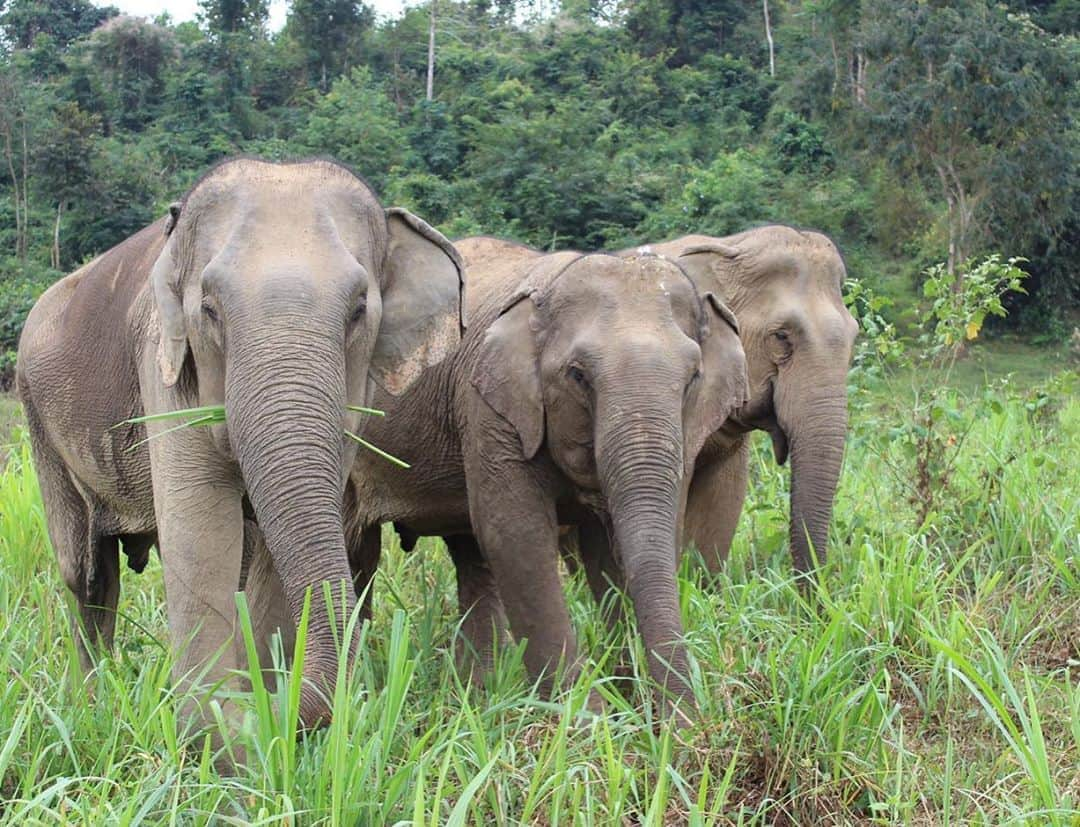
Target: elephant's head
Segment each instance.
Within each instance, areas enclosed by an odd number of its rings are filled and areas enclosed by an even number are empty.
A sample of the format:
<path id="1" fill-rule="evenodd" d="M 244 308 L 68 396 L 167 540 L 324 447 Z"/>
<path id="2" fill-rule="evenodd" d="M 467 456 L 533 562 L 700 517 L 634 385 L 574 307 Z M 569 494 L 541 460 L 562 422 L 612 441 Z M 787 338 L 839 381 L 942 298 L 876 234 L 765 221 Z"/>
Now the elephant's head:
<path id="1" fill-rule="evenodd" d="M 316 587 L 305 671 L 329 686 L 336 671 L 334 621 L 326 612 L 319 584 L 349 577 L 342 527 L 343 484 L 355 447 L 344 439 L 343 428 L 356 429 L 356 414 L 347 412 L 346 404 L 364 405 L 374 382 L 394 394 L 404 391 L 422 370 L 456 349 L 461 333 L 461 266 L 455 250 L 444 237 L 404 210 L 383 208 L 367 185 L 347 169 L 326 160 L 279 164 L 241 158 L 215 167 L 172 209 L 168 240 L 150 276 L 158 330 L 157 365 L 162 384 L 176 387 L 178 399 L 225 405 L 227 422 L 213 433 L 217 448 L 234 459 L 285 588 L 296 621 L 308 586 Z M 311 724 L 326 714 L 314 692 L 305 696 L 304 720 Z"/>
<path id="2" fill-rule="evenodd" d="M 784 226 L 768 226 L 720 239 L 692 235 L 657 247 L 677 258 L 700 289 L 716 291 L 738 315 L 749 371 L 751 394 L 749 403 L 734 416 L 731 424 L 740 429 L 763 429 L 770 433 L 777 462 L 784 464 L 790 452 L 792 463 L 791 502 L 791 548 L 797 571 L 806 572 L 812 567 L 811 547 L 820 560 L 824 559 L 832 507 L 840 471 L 847 426 L 847 374 L 858 326 L 842 301 L 841 289 L 845 274 L 844 263 L 835 245 L 821 233 L 800 231 Z"/>
<path id="3" fill-rule="evenodd" d="M 543 451 L 609 524 L 648 651 L 653 677 L 680 696 L 689 688 L 675 676 L 687 674 L 675 580 L 678 522 L 685 481 L 704 442 L 746 398 L 746 365 L 734 317 L 715 292 L 699 293 L 683 271 L 671 261 L 654 256 L 623 259 L 611 256 L 564 253 L 544 257 L 531 264 L 521 290 L 505 307 L 487 331 L 471 380 L 485 401 L 517 430 L 522 458 L 529 459 Z"/>

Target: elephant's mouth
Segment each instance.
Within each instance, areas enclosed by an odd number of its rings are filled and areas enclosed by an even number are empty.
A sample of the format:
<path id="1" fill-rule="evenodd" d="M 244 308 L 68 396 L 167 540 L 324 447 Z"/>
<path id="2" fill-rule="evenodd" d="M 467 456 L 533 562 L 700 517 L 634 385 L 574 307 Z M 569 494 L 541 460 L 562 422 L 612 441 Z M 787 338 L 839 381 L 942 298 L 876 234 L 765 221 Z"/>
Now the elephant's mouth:
<path id="1" fill-rule="evenodd" d="M 771 431 L 777 427 L 774 404 L 774 395 L 775 381 L 773 377 L 766 381 L 763 390 L 746 404 L 742 406 L 730 415 L 729 420 L 735 423 L 746 431 L 757 430 Z"/>
<path id="2" fill-rule="evenodd" d="M 789 437 L 777 421 L 774 403 L 775 377 L 768 379 L 762 392 L 749 402 L 731 415 L 728 419 L 745 432 L 756 430 L 766 431 L 770 436 L 776 461 L 780 465 L 785 464 L 789 453 Z"/>

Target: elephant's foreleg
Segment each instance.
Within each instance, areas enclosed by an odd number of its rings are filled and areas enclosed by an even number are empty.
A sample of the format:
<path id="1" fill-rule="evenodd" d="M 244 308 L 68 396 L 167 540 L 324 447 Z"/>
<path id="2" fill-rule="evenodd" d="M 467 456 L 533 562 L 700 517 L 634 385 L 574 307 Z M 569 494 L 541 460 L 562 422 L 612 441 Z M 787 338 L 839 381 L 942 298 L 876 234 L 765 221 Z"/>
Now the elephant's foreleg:
<path id="1" fill-rule="evenodd" d="M 478 685 L 482 684 L 483 678 L 493 667 L 496 648 L 508 637 L 508 621 L 496 585 L 494 575 L 481 554 L 477 543 L 473 535 L 450 535 L 444 538 L 456 570 L 459 607 L 462 615 L 460 631 L 456 647 L 456 657 L 459 668 L 463 671 L 469 670 L 473 681 Z"/>
<path id="2" fill-rule="evenodd" d="M 360 617 L 365 620 L 370 620 L 372 615 L 372 603 L 374 580 L 381 557 L 381 525 L 377 524 L 365 528 L 349 539 L 348 554 L 355 593 L 362 602 L 360 609 Z"/>
<path id="3" fill-rule="evenodd" d="M 613 547 L 608 530 L 599 518 L 592 518 L 582 522 L 578 527 L 578 554 L 593 596 L 597 604 L 602 610 L 609 628 L 614 629 L 624 620 L 624 614 L 620 594 L 624 588 L 624 577 Z"/>
<path id="4" fill-rule="evenodd" d="M 695 469 L 689 492 L 685 518 L 685 540 L 697 548 L 710 572 L 716 573 L 727 559 L 747 492 L 749 453 L 748 438 L 744 436 L 732 452 L 722 458 L 700 463 Z"/>
<path id="5" fill-rule="evenodd" d="M 244 541 L 242 587 L 247 604 L 258 662 L 262 669 L 267 670 L 272 666 L 271 646 L 274 633 L 280 634 L 283 653 L 288 659 L 294 652 L 296 631 L 280 576 L 276 570 L 261 531 L 254 520 L 244 519 Z M 242 664 L 246 658 L 243 639 L 237 639 L 237 660 Z M 263 677 L 268 686 L 273 686 L 275 676 L 268 670 Z M 249 670 L 255 665 L 248 663 Z"/>
<path id="6" fill-rule="evenodd" d="M 466 455 L 470 516 L 480 548 L 493 573 L 515 638 L 527 641 L 524 658 L 529 673 L 549 693 L 555 689 L 555 673 L 560 664 L 565 665 L 564 682 L 572 682 L 579 670 L 576 640 L 570 619 L 558 567 L 558 527 L 554 502 L 531 470 L 519 461 L 492 462 L 487 460 L 480 450 Z M 485 439 L 487 450 L 491 450 L 491 440 Z"/>
<path id="7" fill-rule="evenodd" d="M 230 477 L 231 469 L 206 447 L 199 429 L 186 429 L 150 442 L 155 507 L 172 646 L 174 683 L 180 695 L 193 691 L 184 701 L 183 717 L 194 723 L 213 725 L 214 717 L 201 696 L 203 691 L 236 682 L 236 637 L 238 631 L 235 593 L 239 587 L 244 543 L 244 522 L 239 481 Z M 236 715 L 230 703 L 226 716 Z"/>

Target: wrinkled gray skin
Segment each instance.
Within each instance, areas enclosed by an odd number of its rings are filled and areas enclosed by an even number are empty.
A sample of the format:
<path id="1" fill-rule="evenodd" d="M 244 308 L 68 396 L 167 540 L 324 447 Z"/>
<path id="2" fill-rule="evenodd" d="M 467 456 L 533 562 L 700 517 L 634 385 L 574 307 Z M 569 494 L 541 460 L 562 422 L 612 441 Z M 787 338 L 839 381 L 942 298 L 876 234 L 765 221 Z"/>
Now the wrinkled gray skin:
<path id="1" fill-rule="evenodd" d="M 841 289 L 846 270 L 836 246 L 824 235 L 775 224 L 724 238 L 689 236 L 645 248 L 678 261 L 702 293 L 720 295 L 737 316 L 750 379 L 750 400 L 710 436 L 696 460 L 685 511 L 683 543 L 696 545 L 711 571 L 716 571 L 728 555 L 747 490 L 750 432 L 761 429 L 771 434 L 777 462 L 792 461 L 790 544 L 797 573 L 812 572 L 814 557 L 824 562 L 831 512 L 842 461 L 847 423 L 847 373 L 857 325 L 842 302 Z M 581 561 L 591 582 L 606 578 L 619 585 L 619 572 L 610 555 L 604 537 L 597 532 L 564 526 L 560 544 L 569 566 Z M 468 239 L 457 244 L 471 273 L 475 261 L 514 261 L 528 248 L 492 239 Z M 485 573 L 474 566 L 458 565 L 462 604 L 482 593 L 488 616 L 498 616 L 498 596 L 487 596 Z M 486 623 L 477 609 L 475 621 L 467 621 L 463 630 L 482 639 Z M 397 525 L 404 546 L 411 547 L 416 535 L 405 524 Z M 621 254 L 635 255 L 638 248 Z"/>
<path id="2" fill-rule="evenodd" d="M 17 372 L 52 541 L 65 582 L 76 596 L 81 658 L 89 669 L 95 648 L 111 646 L 119 588 L 119 549 L 139 571 L 153 542 L 161 550 L 177 684 L 228 682 L 237 664 L 235 592 L 240 586 L 245 517 L 256 518 L 284 587 L 284 606 L 298 619 L 308 587 L 315 587 L 300 713 L 306 727 L 330 720 L 325 694 L 334 684 L 341 629 L 326 608 L 320 583 L 339 583 L 350 574 L 342 526 L 343 490 L 356 448 L 343 439 L 343 428 L 357 429 L 359 415 L 346 412 L 345 405 L 366 403 L 374 383 L 399 394 L 427 367 L 453 351 L 460 338 L 460 269 L 456 253 L 446 239 L 403 210 L 384 210 L 366 184 L 342 167 L 322 161 L 278 165 L 243 158 L 217 166 L 163 219 L 51 287 L 30 313 L 20 344 Z M 126 450 L 176 423 L 111 427 L 131 417 L 211 404 L 225 404 L 228 426 L 184 429 Z M 347 588 L 346 611 L 356 600 Z"/>
<path id="3" fill-rule="evenodd" d="M 707 441 L 695 467 L 686 514 L 686 540 L 695 544 L 714 571 L 727 557 L 745 497 L 749 462 L 748 437 L 753 429 L 769 432 L 778 464 L 791 457 L 790 544 L 796 572 L 806 574 L 825 558 L 833 504 L 841 467 L 847 428 L 847 376 L 857 324 L 844 305 L 841 292 L 846 270 L 835 244 L 821 234 L 774 224 L 724 238 L 692 235 L 648 247 L 655 252 L 676 259 L 700 289 L 721 296 L 738 318 L 749 371 L 750 401 Z"/>
<path id="4" fill-rule="evenodd" d="M 484 258 L 485 238 L 457 242 L 466 261 L 470 327 L 457 354 L 425 374 L 415 388 L 396 401 L 377 395 L 388 416 L 368 429 L 372 442 L 413 463 L 406 472 L 362 451 L 353 467 L 347 530 L 358 592 L 365 589 L 378 564 L 380 523 L 393 521 L 407 533 L 444 535 L 457 568 L 466 637 L 486 663 L 507 621 L 516 638 L 527 638 L 526 667 L 551 689 L 553 667 L 563 661 L 568 679 L 576 674 L 577 653 L 558 569 L 559 523 L 571 524 L 616 551 L 649 656 L 650 672 L 670 701 L 686 712 L 692 705 L 675 579 L 678 521 L 690 469 L 704 441 L 747 396 L 744 358 L 731 314 L 712 294 L 699 295 L 679 267 L 659 257 L 624 258 L 566 253 L 543 256 L 516 245 L 508 256 Z M 593 585 L 600 594 L 609 586 L 597 570 Z"/>

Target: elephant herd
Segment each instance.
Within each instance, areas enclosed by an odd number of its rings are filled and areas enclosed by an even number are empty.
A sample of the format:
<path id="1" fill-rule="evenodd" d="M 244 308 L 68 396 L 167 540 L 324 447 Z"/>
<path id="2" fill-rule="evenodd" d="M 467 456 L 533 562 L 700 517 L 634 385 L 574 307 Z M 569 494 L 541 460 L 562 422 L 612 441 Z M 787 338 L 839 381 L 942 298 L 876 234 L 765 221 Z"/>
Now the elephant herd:
<path id="1" fill-rule="evenodd" d="M 560 578 L 560 551 L 582 569 L 597 600 L 614 585 L 629 594 L 661 706 L 690 716 L 694 706 L 675 578 L 681 547 L 694 544 L 710 568 L 723 563 L 747 490 L 749 432 L 767 430 L 779 463 L 791 456 L 791 548 L 797 571 L 808 574 L 824 551 L 846 434 L 846 375 L 857 326 L 840 298 L 845 267 L 835 246 L 822 234 L 771 225 L 722 239 L 698 235 L 614 254 L 541 251 L 484 236 L 452 243 L 407 210 L 383 207 L 363 180 L 330 160 L 279 163 L 237 158 L 211 168 L 161 220 L 56 283 L 27 317 L 16 370 L 53 547 L 78 609 L 74 621 L 83 667 L 113 642 L 122 550 L 130 568 L 141 572 L 156 545 L 164 574 L 175 683 L 184 688 L 233 682 L 246 656 L 239 638 L 235 591 L 246 591 L 260 660 L 268 659 L 271 633 L 292 634 L 312 590 L 299 715 L 306 728 L 327 723 L 339 657 L 359 654 L 342 635 L 353 608 L 368 616 L 383 523 L 394 523 L 407 549 L 421 535 L 443 536 L 457 573 L 464 645 L 479 676 L 503 639 L 523 638 L 526 669 L 548 690 L 577 674 L 579 658 Z M 180 428 L 162 413 L 223 404 L 228 419 L 205 428 Z M 399 468 L 344 436 L 359 430 L 374 444 L 412 464 Z M 386 418 L 364 417 L 355 407 L 383 409 Z"/>

